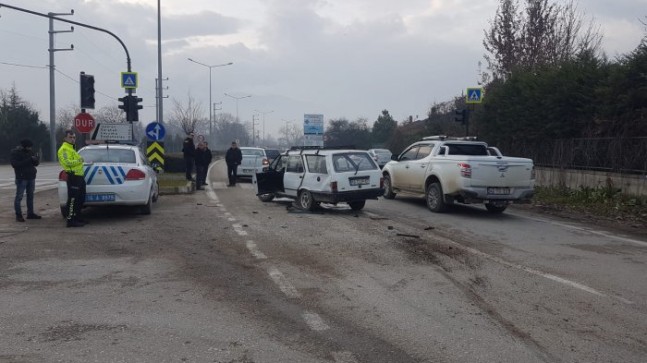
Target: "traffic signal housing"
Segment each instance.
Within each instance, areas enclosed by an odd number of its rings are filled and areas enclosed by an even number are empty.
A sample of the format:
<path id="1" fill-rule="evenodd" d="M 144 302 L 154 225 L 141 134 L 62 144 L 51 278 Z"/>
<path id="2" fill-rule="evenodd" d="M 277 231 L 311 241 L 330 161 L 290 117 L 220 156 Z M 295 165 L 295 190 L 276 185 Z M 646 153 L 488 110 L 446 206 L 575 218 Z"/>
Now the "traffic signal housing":
<path id="1" fill-rule="evenodd" d="M 143 105 L 138 104 L 143 101 L 143 99 L 133 95 L 130 96 L 129 106 L 129 110 L 127 113 L 127 120 L 130 121 L 139 121 L 138 114 L 138 110 L 143 108 Z"/>
<path id="2" fill-rule="evenodd" d="M 463 110 L 456 109 L 455 112 L 455 121 L 457 122 L 461 122 L 462 124 L 466 124 L 468 121 L 469 116 L 468 111 L 467 109 L 461 109 Z"/>
<path id="3" fill-rule="evenodd" d="M 118 101 L 122 103 L 118 105 L 118 108 L 124 111 L 128 115 L 129 109 L 130 111 L 130 96 L 128 95 L 125 96 L 121 98 L 118 98 Z"/>
<path id="4" fill-rule="evenodd" d="M 82 72 L 80 74 L 80 103 L 81 109 L 95 109 L 95 90 L 94 85 L 95 81 L 93 75 L 89 75 Z"/>

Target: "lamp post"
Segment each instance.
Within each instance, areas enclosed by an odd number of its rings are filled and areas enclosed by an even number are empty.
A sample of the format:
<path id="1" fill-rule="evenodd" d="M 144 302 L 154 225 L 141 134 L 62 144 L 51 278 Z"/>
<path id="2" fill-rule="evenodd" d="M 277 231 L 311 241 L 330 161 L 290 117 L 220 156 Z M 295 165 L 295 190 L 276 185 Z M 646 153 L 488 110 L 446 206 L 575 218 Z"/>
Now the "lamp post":
<path id="1" fill-rule="evenodd" d="M 191 58 L 186 58 L 190 61 L 197 64 L 209 68 L 209 107 L 208 105 L 209 111 L 209 138 L 213 145 L 212 127 L 213 120 L 212 101 L 212 69 L 218 67 L 228 66 L 233 64 L 233 62 L 223 63 L 224 64 L 209 65 L 196 61 Z"/>
<path id="2" fill-rule="evenodd" d="M 257 112 L 261 114 L 262 114 L 263 136 L 263 142 L 265 142 L 265 115 L 270 113 L 274 112 L 274 110 L 266 111 L 254 110 Z"/>
<path id="3" fill-rule="evenodd" d="M 233 96 L 227 93 L 224 93 L 224 95 L 232 98 L 236 100 L 236 120 L 239 121 L 239 115 L 238 110 L 239 112 L 238 105 L 238 101 L 241 99 L 247 98 L 251 97 L 251 95 L 239 96 Z"/>

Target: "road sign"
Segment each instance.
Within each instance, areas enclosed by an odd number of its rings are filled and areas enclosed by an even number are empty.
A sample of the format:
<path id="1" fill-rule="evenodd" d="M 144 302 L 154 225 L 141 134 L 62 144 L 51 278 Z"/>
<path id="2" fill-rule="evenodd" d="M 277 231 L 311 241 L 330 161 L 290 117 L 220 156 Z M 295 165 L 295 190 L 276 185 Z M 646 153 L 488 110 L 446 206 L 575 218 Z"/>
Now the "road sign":
<path id="1" fill-rule="evenodd" d="M 75 116 L 74 121 L 75 128 L 81 133 L 88 133 L 92 131 L 95 127 L 95 120 L 92 115 L 82 112 Z"/>
<path id="2" fill-rule="evenodd" d="M 147 125 L 145 131 L 147 138 L 152 141 L 160 141 L 164 139 L 165 135 L 165 129 L 163 125 L 161 123 L 157 122 L 152 122 Z"/>
<path id="3" fill-rule="evenodd" d="M 128 123 L 97 123 L 91 138 L 93 140 L 125 141 L 133 141 L 132 124 Z"/>
<path id="4" fill-rule="evenodd" d="M 323 114 L 304 114 L 304 123 L 303 127 L 304 131 L 304 135 L 319 135 L 324 133 L 324 125 Z"/>
<path id="5" fill-rule="evenodd" d="M 483 95 L 483 88 L 467 88 L 466 103 L 469 104 L 477 104 L 482 103 Z"/>
<path id="6" fill-rule="evenodd" d="M 149 141 L 147 144 L 147 149 L 146 154 L 149 161 L 154 168 L 159 171 L 164 169 L 164 143 L 156 141 Z"/>
<path id="7" fill-rule="evenodd" d="M 138 77 L 137 72 L 121 72 L 121 87 L 127 89 L 136 89 L 138 86 Z"/>

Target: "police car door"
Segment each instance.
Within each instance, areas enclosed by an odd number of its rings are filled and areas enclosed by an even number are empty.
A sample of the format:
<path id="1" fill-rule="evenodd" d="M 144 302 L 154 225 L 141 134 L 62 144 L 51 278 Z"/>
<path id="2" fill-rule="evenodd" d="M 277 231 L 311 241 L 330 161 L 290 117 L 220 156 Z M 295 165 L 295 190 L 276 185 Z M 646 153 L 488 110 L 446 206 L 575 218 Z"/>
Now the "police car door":
<path id="1" fill-rule="evenodd" d="M 285 194 L 290 196 L 297 197 L 298 190 L 302 183 L 303 178 L 305 173 L 303 160 L 300 154 L 290 155 L 289 154 L 287 162 L 286 171 L 284 175 L 283 183 L 284 183 Z"/>

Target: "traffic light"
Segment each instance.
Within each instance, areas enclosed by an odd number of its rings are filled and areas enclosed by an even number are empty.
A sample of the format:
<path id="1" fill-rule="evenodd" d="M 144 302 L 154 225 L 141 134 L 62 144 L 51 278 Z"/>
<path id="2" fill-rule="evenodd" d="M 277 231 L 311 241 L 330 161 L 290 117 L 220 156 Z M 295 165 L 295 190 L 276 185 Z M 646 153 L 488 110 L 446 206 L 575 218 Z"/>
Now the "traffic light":
<path id="1" fill-rule="evenodd" d="M 94 93 L 95 95 L 94 82 L 95 84 L 94 76 L 85 74 L 84 72 L 80 72 L 80 101 L 81 109 L 95 109 L 95 100 Z"/>
<path id="2" fill-rule="evenodd" d="M 455 120 L 456 122 L 460 122 L 464 124 L 466 124 L 468 121 L 469 114 L 467 109 L 464 109 L 460 110 L 456 109 L 455 112 Z"/>
<path id="3" fill-rule="evenodd" d="M 127 95 L 121 98 L 118 98 L 118 101 L 122 103 L 118 105 L 118 108 L 126 112 L 127 117 L 128 119 L 128 113 L 130 109 L 130 97 L 132 96 Z"/>
<path id="4" fill-rule="evenodd" d="M 127 112 L 127 120 L 130 121 L 139 121 L 138 114 L 138 110 L 143 108 L 143 106 L 138 104 L 144 100 L 134 95 L 128 97 L 130 97 L 129 106 L 129 110 Z"/>

